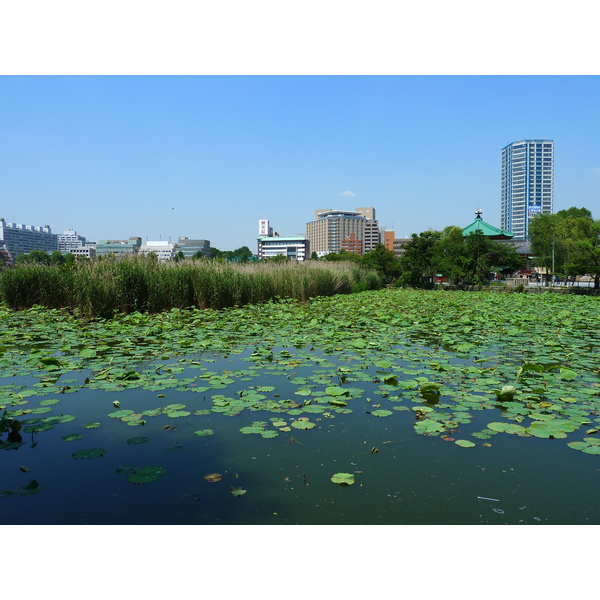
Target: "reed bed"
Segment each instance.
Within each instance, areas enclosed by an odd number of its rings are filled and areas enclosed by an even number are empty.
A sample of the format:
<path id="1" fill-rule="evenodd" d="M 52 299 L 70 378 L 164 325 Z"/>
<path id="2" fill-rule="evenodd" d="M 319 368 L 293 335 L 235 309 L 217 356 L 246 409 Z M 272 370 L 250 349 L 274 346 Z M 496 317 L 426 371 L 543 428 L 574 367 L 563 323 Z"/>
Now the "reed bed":
<path id="1" fill-rule="evenodd" d="M 116 313 L 128 313 L 136 311 L 154 313 L 173 308 L 186 308 L 190 307 L 218 309 L 287 298 L 304 301 L 311 297 L 344 294 L 382 287 L 377 273 L 352 263 L 341 262 L 331 263 L 312 261 L 303 262 L 234 264 L 216 260 L 187 261 L 162 263 L 147 258 L 137 257 L 132 259 L 104 260 L 61 266 L 24 265 L 0 273 L 0 300 L 13 309 L 22 309 L 37 305 L 50 308 L 67 308 L 87 318 L 108 317 Z"/>

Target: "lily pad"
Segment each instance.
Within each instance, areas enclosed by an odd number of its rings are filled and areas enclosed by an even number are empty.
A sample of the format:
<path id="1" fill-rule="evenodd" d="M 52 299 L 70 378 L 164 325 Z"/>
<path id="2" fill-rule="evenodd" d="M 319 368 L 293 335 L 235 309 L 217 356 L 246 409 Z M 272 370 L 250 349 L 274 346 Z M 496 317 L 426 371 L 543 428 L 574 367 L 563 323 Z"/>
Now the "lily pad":
<path id="1" fill-rule="evenodd" d="M 297 429 L 311 429 L 317 426 L 316 425 L 316 424 L 309 421 L 300 420 L 296 420 L 291 423 L 291 426 Z"/>
<path id="2" fill-rule="evenodd" d="M 455 444 L 459 446 L 467 448 L 468 447 L 472 447 L 476 446 L 476 444 L 468 440 L 458 439 L 460 440 L 455 440 Z"/>
<path id="3" fill-rule="evenodd" d="M 213 435 L 214 433 L 215 432 L 211 429 L 203 429 L 194 432 L 194 435 L 200 437 Z"/>
<path id="4" fill-rule="evenodd" d="M 373 416 L 380 417 L 386 417 L 392 415 L 393 413 L 392 411 L 386 410 L 380 409 L 382 410 L 376 410 L 371 413 Z"/>
<path id="5" fill-rule="evenodd" d="M 70 435 L 65 435 L 60 438 L 64 441 L 74 441 L 78 440 L 83 439 L 83 436 L 79 434 L 68 434 Z"/>
<path id="6" fill-rule="evenodd" d="M 139 467 L 132 470 L 128 475 L 127 479 L 134 484 L 144 484 L 153 482 L 166 473 L 166 469 L 158 466 L 148 466 L 146 467 Z"/>
<path id="7" fill-rule="evenodd" d="M 134 445 L 143 444 L 141 443 L 146 443 L 150 440 L 149 439 L 148 437 L 135 437 L 137 438 L 132 438 L 127 440 L 127 444 Z"/>
<path id="8" fill-rule="evenodd" d="M 331 477 L 331 481 L 336 484 L 343 486 L 348 486 L 354 484 L 355 480 L 354 478 L 354 474 L 348 473 L 336 473 Z"/>

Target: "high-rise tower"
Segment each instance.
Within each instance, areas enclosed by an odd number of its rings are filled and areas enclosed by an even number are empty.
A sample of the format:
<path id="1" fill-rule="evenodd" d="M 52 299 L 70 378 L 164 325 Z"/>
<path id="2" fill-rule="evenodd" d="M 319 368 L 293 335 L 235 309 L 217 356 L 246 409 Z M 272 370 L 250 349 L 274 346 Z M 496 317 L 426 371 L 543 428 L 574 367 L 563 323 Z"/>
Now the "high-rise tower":
<path id="1" fill-rule="evenodd" d="M 540 213 L 553 213 L 553 181 L 554 149 L 553 140 L 535 139 L 513 142 L 502 149 L 501 158 L 501 228 L 514 234 L 514 239 L 528 239 L 529 222 L 536 215 Z"/>

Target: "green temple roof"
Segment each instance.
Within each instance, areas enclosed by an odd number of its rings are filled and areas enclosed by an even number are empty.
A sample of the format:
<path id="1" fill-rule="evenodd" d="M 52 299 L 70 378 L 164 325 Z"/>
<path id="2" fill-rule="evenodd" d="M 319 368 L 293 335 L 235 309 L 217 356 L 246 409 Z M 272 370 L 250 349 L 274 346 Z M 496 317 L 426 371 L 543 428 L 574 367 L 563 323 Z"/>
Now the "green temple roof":
<path id="1" fill-rule="evenodd" d="M 467 236 L 480 230 L 484 236 L 496 239 L 509 239 L 515 236 L 513 233 L 504 230 L 493 226 L 484 221 L 481 216 L 481 210 L 476 211 L 476 217 L 474 221 L 463 229 L 463 236 Z"/>

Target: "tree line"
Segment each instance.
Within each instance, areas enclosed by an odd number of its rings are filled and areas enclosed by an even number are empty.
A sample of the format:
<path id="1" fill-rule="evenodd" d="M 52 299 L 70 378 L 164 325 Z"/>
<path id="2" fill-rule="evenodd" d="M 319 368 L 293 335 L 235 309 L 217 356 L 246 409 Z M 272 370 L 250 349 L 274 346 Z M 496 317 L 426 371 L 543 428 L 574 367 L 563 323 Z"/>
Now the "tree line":
<path id="1" fill-rule="evenodd" d="M 513 244 L 490 239 L 479 231 L 463 236 L 461 227 L 449 226 L 442 231 L 427 231 L 412 235 L 410 241 L 405 244 L 403 254 L 399 257 L 379 243 L 372 251 L 362 255 L 343 250 L 338 253 L 331 253 L 318 260 L 314 251 L 310 260 L 339 261 L 351 261 L 378 272 L 383 282 L 418 287 L 432 285 L 436 275 L 444 277 L 449 283 L 470 285 L 485 284 L 496 274 L 510 274 L 522 268 L 527 258 L 521 255 Z M 532 219 L 529 225 L 531 248 L 531 263 L 545 270 L 547 274 L 567 276 L 588 275 L 594 277 L 594 288 L 600 288 L 600 220 L 594 220 L 589 209 L 572 207 L 553 214 L 539 214 Z M 50 265 L 70 264 L 83 259 L 70 254 L 62 255 L 58 250 L 49 255 L 41 250 L 17 256 L 16 264 L 39 263 Z M 246 245 L 231 251 L 224 251 L 210 247 L 210 258 L 241 262 L 255 259 L 251 250 Z M 280 262 L 289 260 L 283 255 L 265 260 Z M 183 260 L 185 255 L 181 251 L 174 256 L 175 261 Z M 207 258 L 199 251 L 191 258 L 202 259 Z"/>

